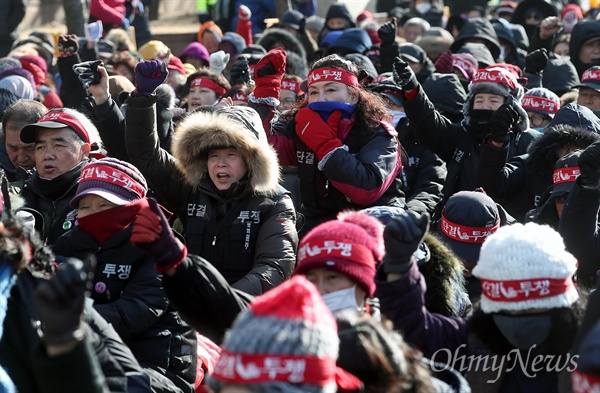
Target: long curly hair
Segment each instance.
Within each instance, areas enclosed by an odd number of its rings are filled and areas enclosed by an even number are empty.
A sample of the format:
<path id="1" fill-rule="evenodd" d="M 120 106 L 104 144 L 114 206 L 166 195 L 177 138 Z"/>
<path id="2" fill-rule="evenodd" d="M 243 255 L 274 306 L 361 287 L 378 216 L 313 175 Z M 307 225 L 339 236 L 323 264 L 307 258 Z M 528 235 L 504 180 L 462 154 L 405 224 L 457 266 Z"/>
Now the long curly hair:
<path id="1" fill-rule="evenodd" d="M 355 114 L 355 127 L 359 129 L 364 129 L 372 132 L 379 127 L 382 120 L 390 122 L 391 118 L 384 100 L 376 94 L 362 88 L 349 87 L 350 93 L 358 98 L 357 103 L 357 108 Z M 338 68 L 354 74 L 358 79 L 359 75 L 359 70 L 355 64 L 343 58 L 336 54 L 332 54 L 315 61 L 311 67 L 311 71 L 320 68 Z M 288 116 L 295 116 L 297 110 L 308 105 L 307 96 L 296 104 L 296 110 L 290 110 Z"/>

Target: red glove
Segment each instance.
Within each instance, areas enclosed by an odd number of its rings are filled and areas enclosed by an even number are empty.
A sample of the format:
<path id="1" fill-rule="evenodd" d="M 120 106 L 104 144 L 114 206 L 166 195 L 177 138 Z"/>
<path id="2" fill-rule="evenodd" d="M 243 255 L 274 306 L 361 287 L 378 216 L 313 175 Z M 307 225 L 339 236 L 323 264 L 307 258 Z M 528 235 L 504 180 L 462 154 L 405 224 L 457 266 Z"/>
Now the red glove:
<path id="1" fill-rule="evenodd" d="M 238 21 L 236 27 L 236 33 L 243 37 L 245 41 L 247 46 L 253 44 L 252 29 L 252 23 L 250 19 L 252 15 L 251 11 L 248 7 L 244 5 L 240 5 L 238 9 Z"/>
<path id="2" fill-rule="evenodd" d="M 177 267 L 187 255 L 187 248 L 174 234 L 166 218 L 155 199 L 149 198 L 148 200 L 149 206 L 143 207 L 134 221 L 132 234 L 130 240 L 132 244 L 141 248 L 148 252 L 155 260 L 155 269 L 160 272 L 164 272 Z"/>
<path id="3" fill-rule="evenodd" d="M 280 93 L 281 81 L 286 69 L 286 52 L 281 48 L 276 48 L 269 51 L 256 65 L 254 69 L 254 78 L 256 87 L 253 93 L 256 98 L 263 98 L 272 97 L 279 99 Z"/>
<path id="4" fill-rule="evenodd" d="M 437 72 L 441 73 L 448 74 L 453 72 L 453 53 L 449 50 L 439 56 L 435 63 L 435 67 Z"/>
<path id="5" fill-rule="evenodd" d="M 330 116 L 327 122 L 323 121 L 319 113 L 307 107 L 299 110 L 295 116 L 296 124 L 296 133 L 301 140 L 314 152 L 319 160 L 336 148 L 343 146 L 342 141 L 337 137 L 340 120 L 343 112 L 339 110 L 333 112 Z"/>

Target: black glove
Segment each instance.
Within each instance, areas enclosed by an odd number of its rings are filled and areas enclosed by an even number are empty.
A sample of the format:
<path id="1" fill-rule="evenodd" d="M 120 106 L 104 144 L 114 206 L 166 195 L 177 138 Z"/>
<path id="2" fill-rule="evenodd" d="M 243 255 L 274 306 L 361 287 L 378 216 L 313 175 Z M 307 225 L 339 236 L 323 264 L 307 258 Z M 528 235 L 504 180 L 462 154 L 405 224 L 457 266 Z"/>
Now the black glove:
<path id="1" fill-rule="evenodd" d="M 91 289 L 93 277 L 96 265 L 96 257 L 91 254 L 82 261 L 71 257 L 60 267 L 52 278 L 40 284 L 34 292 L 34 301 L 40 320 L 43 325 L 43 341 L 48 345 L 56 345 L 83 339 L 84 333 L 82 324 L 85 299 Z"/>
<path id="2" fill-rule="evenodd" d="M 232 85 L 243 83 L 247 84 L 250 80 L 250 70 L 248 60 L 245 56 L 240 56 L 234 64 L 231 69 L 230 74 L 230 81 Z"/>
<path id="3" fill-rule="evenodd" d="M 418 87 L 419 84 L 413 71 L 410 67 L 408 63 L 403 60 L 399 57 L 397 57 L 394 63 L 393 68 L 393 76 L 394 82 L 404 90 L 412 90 Z"/>
<path id="4" fill-rule="evenodd" d="M 384 24 L 378 29 L 377 33 L 382 42 L 380 46 L 387 46 L 392 45 L 395 41 L 397 33 L 397 23 L 395 18 L 390 21 Z"/>
<path id="5" fill-rule="evenodd" d="M 79 46 L 77 36 L 73 34 L 68 35 L 64 35 L 58 37 L 58 45 L 59 57 L 62 58 L 69 57 L 74 55 L 78 52 Z"/>
<path id="6" fill-rule="evenodd" d="M 412 211 L 408 211 L 399 217 L 392 219 L 385 228 L 384 233 L 384 238 L 386 254 L 383 260 L 383 269 L 385 273 L 398 273 L 402 274 L 407 272 L 413 262 L 413 254 L 418 248 L 429 228 L 429 217 L 428 213 L 418 214 Z"/>
<path id="7" fill-rule="evenodd" d="M 492 133 L 491 138 L 494 142 L 501 143 L 509 143 L 513 127 L 516 123 L 519 117 L 519 113 L 514 108 L 513 100 L 509 100 L 509 102 L 503 104 L 492 114 L 491 121 Z"/>
<path id="8" fill-rule="evenodd" d="M 99 83 L 101 78 L 100 74 L 97 70 L 99 66 L 105 66 L 101 60 L 96 60 L 94 61 L 90 61 L 74 64 L 72 68 L 75 73 L 76 74 L 86 90 L 88 89 L 90 85 L 97 84 Z"/>
<path id="9" fill-rule="evenodd" d="M 548 60 L 548 52 L 544 47 L 539 49 L 535 50 L 526 55 L 525 61 L 526 63 L 525 72 L 531 74 L 538 74 L 546 67 Z"/>
<path id="10" fill-rule="evenodd" d="M 151 255 L 155 261 L 155 269 L 160 272 L 164 272 L 177 267 L 184 259 L 187 255 L 187 248 L 174 234 L 165 215 L 163 213 L 155 199 L 148 198 L 149 206 L 142 208 L 134 221 L 132 234 L 130 240 L 132 244 L 143 249 Z"/>
<path id="11" fill-rule="evenodd" d="M 578 164 L 580 171 L 579 181 L 582 187 L 589 189 L 593 189 L 597 190 L 600 189 L 600 142 L 595 142 L 587 147 L 581 154 L 578 160 Z"/>

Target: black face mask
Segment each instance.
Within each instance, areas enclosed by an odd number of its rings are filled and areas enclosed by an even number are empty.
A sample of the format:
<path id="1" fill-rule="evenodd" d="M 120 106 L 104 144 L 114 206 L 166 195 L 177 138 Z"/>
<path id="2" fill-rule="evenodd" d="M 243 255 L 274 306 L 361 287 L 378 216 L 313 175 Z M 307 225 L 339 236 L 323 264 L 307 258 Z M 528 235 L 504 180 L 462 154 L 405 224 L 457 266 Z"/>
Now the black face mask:
<path id="1" fill-rule="evenodd" d="M 547 312 L 542 314 L 526 315 L 512 315 L 494 314 L 493 319 L 497 327 L 504 336 L 515 348 L 527 350 L 534 345 L 539 345 L 545 341 L 549 335 L 552 327 L 552 319 Z"/>
<path id="2" fill-rule="evenodd" d="M 470 116 L 470 120 L 468 129 L 471 135 L 477 140 L 483 140 L 484 137 L 491 133 L 491 119 L 494 112 L 493 110 L 479 110 L 471 109 L 469 114 Z"/>

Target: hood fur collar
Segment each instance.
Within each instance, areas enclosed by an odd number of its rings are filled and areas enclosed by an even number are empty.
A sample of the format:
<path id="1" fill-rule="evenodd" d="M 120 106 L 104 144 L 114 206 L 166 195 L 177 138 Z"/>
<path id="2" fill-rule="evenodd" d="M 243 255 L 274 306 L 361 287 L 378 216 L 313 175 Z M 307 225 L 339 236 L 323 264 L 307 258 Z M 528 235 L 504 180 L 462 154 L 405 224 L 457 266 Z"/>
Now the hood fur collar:
<path id="1" fill-rule="evenodd" d="M 226 114 L 217 112 L 197 112 L 189 115 L 179 126 L 174 135 L 172 149 L 178 168 L 184 173 L 187 183 L 196 188 L 204 178 L 208 176 L 207 156 L 209 150 L 213 149 L 233 147 L 240 151 L 247 167 L 250 186 L 255 193 L 271 195 L 277 192 L 279 181 L 279 166 L 276 151 L 266 142 L 266 135 L 257 138 L 253 131 L 248 130 L 242 123 L 236 121 Z M 265 133 L 261 125 L 260 132 Z"/>

